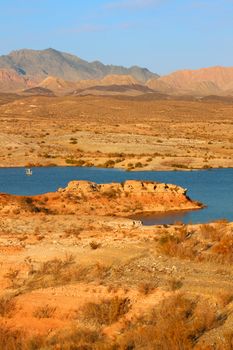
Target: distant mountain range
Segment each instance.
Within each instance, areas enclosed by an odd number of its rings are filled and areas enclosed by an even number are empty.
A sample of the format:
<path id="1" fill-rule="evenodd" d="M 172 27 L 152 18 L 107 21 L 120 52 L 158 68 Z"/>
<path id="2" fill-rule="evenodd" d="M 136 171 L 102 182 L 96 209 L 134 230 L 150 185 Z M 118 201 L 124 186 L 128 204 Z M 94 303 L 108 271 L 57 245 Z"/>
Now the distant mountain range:
<path id="1" fill-rule="evenodd" d="M 130 68 L 126 68 L 121 66 L 105 65 L 98 61 L 92 62 L 90 63 L 76 56 L 58 51 L 53 49 L 40 50 L 34 50 L 22 49 L 24 50 L 14 51 L 8 55 L 0 56 L 0 68 L 11 69 L 17 72 L 18 74 L 34 78 L 41 80 L 49 76 L 53 76 L 70 81 L 75 81 L 87 79 L 100 79 L 110 74 L 130 75 L 142 82 L 146 82 L 147 80 L 159 76 L 151 72 L 147 69 L 134 66 Z"/>
<path id="2" fill-rule="evenodd" d="M 136 96 L 156 92 L 160 94 L 175 95 L 208 96 L 208 95 L 225 96 L 233 96 L 233 67 L 217 67 L 205 68 L 197 70 L 183 70 L 175 72 L 166 76 L 161 76 L 148 70 L 148 69 L 135 66 L 128 68 L 121 66 L 105 65 L 98 61 L 92 62 L 88 62 L 76 56 L 58 51 L 53 49 L 40 50 L 34 50 L 22 49 L 24 50 L 14 51 L 8 55 L 0 56 L 0 92 L 14 92 L 26 94 L 57 95 L 71 94 L 76 95 L 94 94 L 101 95 L 125 95 Z"/>

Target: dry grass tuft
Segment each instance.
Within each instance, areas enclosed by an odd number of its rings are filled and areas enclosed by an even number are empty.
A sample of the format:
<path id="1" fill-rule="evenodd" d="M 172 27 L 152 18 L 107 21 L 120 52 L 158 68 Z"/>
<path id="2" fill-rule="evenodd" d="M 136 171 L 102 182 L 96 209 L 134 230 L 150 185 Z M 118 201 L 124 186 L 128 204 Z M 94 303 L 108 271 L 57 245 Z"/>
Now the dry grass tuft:
<path id="1" fill-rule="evenodd" d="M 221 305 L 224 307 L 231 303 L 233 300 L 233 293 L 232 291 L 222 290 L 217 296 L 218 299 Z"/>
<path id="2" fill-rule="evenodd" d="M 16 308 L 16 304 L 13 298 L 9 297 L 1 297 L 0 300 L 0 316 L 3 317 L 9 317 L 13 316 L 14 313 Z"/>
<path id="3" fill-rule="evenodd" d="M 157 286 L 157 283 L 149 282 L 143 282 L 145 283 L 140 283 L 138 287 L 138 291 L 142 294 L 147 295 L 153 293 Z"/>
<path id="4" fill-rule="evenodd" d="M 79 235 L 83 232 L 83 228 L 81 227 L 72 227 L 67 229 L 66 229 L 64 233 L 64 237 L 67 238 L 71 237 L 71 236 L 75 237 L 79 237 Z"/>
<path id="5" fill-rule="evenodd" d="M 79 328 L 73 327 L 73 328 L 65 330 L 60 331 L 41 342 L 41 339 L 36 339 L 30 342 L 30 344 L 34 344 L 33 350 L 41 349 L 52 350 L 56 349 L 61 350 L 117 350 L 117 347 L 116 347 L 110 343 L 112 342 L 99 332 L 85 328 Z"/>
<path id="6" fill-rule="evenodd" d="M 17 288 L 18 286 L 18 280 L 19 272 L 21 272 L 17 269 L 11 269 L 3 276 L 6 278 L 10 281 L 10 287 L 13 288 Z"/>
<path id="7" fill-rule="evenodd" d="M 233 262 L 233 235 L 228 226 L 227 222 L 219 220 L 217 224 L 207 224 L 201 225 L 199 234 L 198 232 L 188 231 L 187 227 L 181 229 L 174 234 L 170 234 L 164 233 L 160 239 L 158 249 L 160 253 L 172 257 L 177 257 L 182 259 L 186 259 L 200 261 L 209 261 L 224 264 Z"/>
<path id="8" fill-rule="evenodd" d="M 101 244 L 95 241 L 91 241 L 90 244 L 89 244 L 92 250 L 95 250 L 101 247 Z"/>
<path id="9" fill-rule="evenodd" d="M 26 337 L 26 336 L 22 331 L 18 330 L 12 330 L 4 326 L 0 326 L 0 349 L 3 350 L 56 350 L 54 349 L 60 350 L 114 350 L 118 348 L 110 342 L 110 340 L 105 337 L 99 332 L 91 330 L 84 328 L 78 328 L 74 327 L 70 329 L 66 329 L 55 333 L 51 336 L 35 336 L 31 339 Z"/>
<path id="10" fill-rule="evenodd" d="M 168 280 L 168 285 L 170 290 L 173 291 L 180 289 L 183 285 L 183 281 L 182 283 L 181 279 L 178 279 L 174 277 Z"/>
<path id="11" fill-rule="evenodd" d="M 52 318 L 54 315 L 57 308 L 52 306 L 50 306 L 47 304 L 48 305 L 38 307 L 33 313 L 33 316 L 40 319 L 43 318 Z"/>
<path id="12" fill-rule="evenodd" d="M 95 324 L 96 325 L 110 325 L 118 320 L 127 313 L 130 309 L 130 300 L 127 298 L 123 298 L 115 297 L 111 299 L 104 299 L 99 303 L 95 303 L 91 302 L 86 304 L 83 308 L 82 313 L 83 318 L 87 321 Z"/>
<path id="13" fill-rule="evenodd" d="M 0 349 L 3 350 L 32 350 L 33 348 L 30 349 L 25 343 L 24 335 L 21 331 L 17 330 L 12 330 L 8 328 L 4 325 L 0 325 Z"/>

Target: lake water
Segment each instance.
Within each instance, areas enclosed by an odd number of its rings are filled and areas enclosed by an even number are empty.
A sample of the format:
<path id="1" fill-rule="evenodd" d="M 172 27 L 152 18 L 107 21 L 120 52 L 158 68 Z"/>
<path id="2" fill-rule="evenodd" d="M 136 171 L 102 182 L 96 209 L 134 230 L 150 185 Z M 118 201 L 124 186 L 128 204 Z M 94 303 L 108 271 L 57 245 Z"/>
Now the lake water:
<path id="1" fill-rule="evenodd" d="M 25 168 L 0 168 L 0 192 L 21 195 L 32 195 L 55 191 L 60 187 L 66 187 L 67 183 L 72 180 L 87 180 L 99 183 L 120 182 L 128 179 L 147 180 L 176 184 L 188 189 L 188 194 L 191 198 L 199 201 L 208 206 L 205 209 L 196 211 L 168 213 L 164 215 L 156 214 L 142 218 L 144 225 L 159 224 L 169 224 L 177 221 L 181 221 L 185 223 L 202 223 L 224 218 L 233 221 L 233 169 L 219 169 L 195 171 L 186 172 L 180 171 L 150 171 L 130 172 L 113 169 L 109 169 L 77 167 L 45 167 L 41 168 L 33 168 L 33 176 L 25 176 Z"/>

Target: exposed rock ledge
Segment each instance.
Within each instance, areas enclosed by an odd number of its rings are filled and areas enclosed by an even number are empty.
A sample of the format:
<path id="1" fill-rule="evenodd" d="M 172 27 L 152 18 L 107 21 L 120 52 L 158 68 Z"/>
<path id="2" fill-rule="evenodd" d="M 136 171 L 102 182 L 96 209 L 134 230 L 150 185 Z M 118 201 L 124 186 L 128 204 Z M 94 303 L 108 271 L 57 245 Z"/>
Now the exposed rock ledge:
<path id="1" fill-rule="evenodd" d="M 107 215 L 126 216 L 143 212 L 162 212 L 174 210 L 186 210 L 199 209 L 203 207 L 200 203 L 191 200 L 186 194 L 187 190 L 175 185 L 161 183 L 141 181 L 127 181 L 123 183 L 99 184 L 86 181 L 71 181 L 65 189 L 60 188 L 57 192 L 30 197 L 25 197 L 5 195 L 1 195 L 0 210 L 2 213 L 6 210 L 17 213 L 27 212 L 34 213 L 69 214 L 80 214 Z"/>
<path id="2" fill-rule="evenodd" d="M 178 210 L 201 209 L 202 204 L 191 200 L 187 195 L 187 190 L 179 186 L 170 184 L 145 181 L 128 180 L 122 183 L 98 184 L 86 181 L 71 181 L 65 189 L 59 189 L 58 192 L 62 194 L 71 195 L 75 195 L 80 197 L 84 196 L 91 202 L 96 199 L 98 199 L 99 204 L 106 203 L 105 209 L 109 211 L 111 209 L 111 212 L 117 214 L 120 212 L 123 214 L 128 215 L 128 211 L 139 212 L 148 212 Z M 107 203 L 114 203 L 114 208 L 109 208 Z"/>

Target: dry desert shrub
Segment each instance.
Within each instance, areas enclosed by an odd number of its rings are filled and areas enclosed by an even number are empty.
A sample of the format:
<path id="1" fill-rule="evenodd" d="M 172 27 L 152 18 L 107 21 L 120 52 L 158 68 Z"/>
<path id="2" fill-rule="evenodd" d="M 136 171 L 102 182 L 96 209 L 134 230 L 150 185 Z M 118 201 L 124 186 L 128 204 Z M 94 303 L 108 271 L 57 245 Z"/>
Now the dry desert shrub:
<path id="1" fill-rule="evenodd" d="M 24 335 L 21 331 L 17 330 L 12 330 L 8 328 L 4 325 L 0 325 L 0 349 L 5 350 L 34 350 L 32 349 L 31 349 L 25 345 Z"/>
<path id="2" fill-rule="evenodd" d="M 172 292 L 173 291 L 180 289 L 183 285 L 183 282 L 181 280 L 174 277 L 170 279 L 169 278 L 168 283 L 169 288 Z"/>
<path id="3" fill-rule="evenodd" d="M 107 160 L 103 165 L 103 167 L 109 168 L 113 168 L 115 164 L 115 161 L 111 159 Z"/>
<path id="4" fill-rule="evenodd" d="M 101 247 L 101 244 L 95 241 L 91 241 L 89 244 L 90 248 L 93 250 L 95 250 Z"/>
<path id="5" fill-rule="evenodd" d="M 67 228 L 64 233 L 64 236 L 67 238 L 71 236 L 78 237 L 80 237 L 78 236 L 82 233 L 83 229 L 82 227 L 70 227 L 72 228 Z"/>
<path id="6" fill-rule="evenodd" d="M 18 278 L 20 271 L 17 269 L 12 269 L 12 268 L 3 276 L 6 278 L 10 281 L 10 287 L 13 288 L 17 288 L 18 286 Z"/>
<path id="7" fill-rule="evenodd" d="M 233 300 L 233 292 L 229 290 L 222 290 L 222 291 L 218 293 L 217 298 L 222 306 L 224 307 L 231 303 Z"/>
<path id="8" fill-rule="evenodd" d="M 177 235 L 173 235 L 169 234 L 163 235 L 159 241 L 160 244 L 158 248 L 160 253 L 173 257 L 178 257 L 182 259 L 193 259 L 197 256 L 197 252 L 193 243 L 189 239 L 187 244 L 186 239 L 186 237 L 185 239 L 183 235 L 184 235 L 183 231 Z"/>
<path id="9" fill-rule="evenodd" d="M 132 349 L 152 350 L 156 349 L 165 350 L 169 349 L 176 350 L 189 350 L 193 349 L 202 335 L 211 329 L 219 326 L 224 322 L 224 318 L 216 313 L 211 306 L 207 303 L 196 300 L 191 300 L 187 298 L 182 294 L 176 294 L 165 300 L 159 305 L 153 308 L 149 314 L 131 323 L 128 328 L 119 340 L 121 347 L 120 349 Z"/>
<path id="10" fill-rule="evenodd" d="M 56 307 L 51 306 L 47 304 L 48 305 L 38 307 L 33 313 L 33 316 L 40 319 L 43 318 L 49 318 L 53 317 L 56 310 Z"/>
<path id="11" fill-rule="evenodd" d="M 140 283 L 138 287 L 138 291 L 142 294 L 147 295 L 153 293 L 154 291 L 157 287 L 158 283 L 156 282 L 143 282 L 141 283 Z"/>
<path id="12" fill-rule="evenodd" d="M 32 213 L 42 213 L 40 212 L 47 214 L 51 213 L 50 210 L 44 207 L 45 202 L 38 201 L 31 197 L 22 197 L 21 200 L 21 205 L 23 210 L 28 211 Z"/>
<path id="13" fill-rule="evenodd" d="M 29 278 L 24 281 L 23 286 L 24 290 L 31 290 L 40 288 L 44 288 L 52 286 L 61 285 L 84 278 L 85 274 L 85 268 L 76 265 L 75 262 L 74 257 L 72 255 L 64 257 L 66 259 L 60 259 L 56 258 L 42 263 L 37 270 L 33 270 L 33 273 L 29 277 Z"/>
<path id="14" fill-rule="evenodd" d="M 116 347 L 110 343 L 112 342 L 99 332 L 85 328 L 77 328 L 73 327 L 72 329 L 63 330 L 51 336 L 44 340 L 39 339 L 31 340 L 30 346 L 35 345 L 29 349 L 31 350 L 37 350 L 41 349 L 52 350 L 56 349 L 61 350 L 117 350 L 117 347 Z"/>
<path id="15" fill-rule="evenodd" d="M 195 349 L 201 350 L 205 349 L 228 350 L 232 349 L 233 341 L 233 337 L 232 332 L 225 334 L 223 333 L 221 337 L 221 344 L 217 344 L 214 348 L 207 344 L 204 348 L 201 344 L 202 336 L 212 329 L 222 326 L 226 318 L 225 314 L 222 314 L 206 301 L 199 298 L 191 299 L 180 293 L 176 293 L 155 306 L 144 315 L 127 322 L 121 333 L 116 334 L 113 341 L 104 334 L 102 326 L 110 325 L 118 320 L 128 312 L 130 307 L 129 300 L 121 298 L 115 298 L 103 301 L 99 304 L 91 303 L 87 304 L 84 308 L 84 320 L 92 323 L 97 327 L 96 330 L 85 328 L 78 328 L 75 326 L 69 329 L 64 329 L 50 335 L 38 336 L 28 340 L 22 332 L 8 329 L 4 326 L 0 326 L 0 349 L 9 350 L 52 350 L 56 349 L 61 350 L 145 350 L 188 350 Z"/>
<path id="16" fill-rule="evenodd" d="M 75 257 L 72 255 L 66 255 L 64 259 L 60 259 L 56 258 L 52 260 L 42 263 L 38 271 L 37 272 L 38 275 L 47 275 L 45 274 L 55 275 L 59 274 L 59 272 L 74 264 L 75 262 Z"/>
<path id="17" fill-rule="evenodd" d="M 86 304 L 83 308 L 82 313 L 83 319 L 87 321 L 96 325 L 110 325 L 118 320 L 127 313 L 130 309 L 130 299 L 126 298 L 115 297 L 111 299 L 105 299 L 98 303 L 91 302 Z"/>
<path id="18" fill-rule="evenodd" d="M 198 236 L 198 232 L 188 231 L 187 228 L 179 230 L 174 234 L 163 233 L 159 241 L 158 249 L 160 253 L 168 256 L 200 261 L 209 261 L 224 264 L 233 262 L 233 234 L 229 231 L 226 223 L 221 221 L 214 225 L 210 224 L 202 225 L 200 231 L 201 237 Z"/>
<path id="19" fill-rule="evenodd" d="M 212 256 L 215 255 L 214 258 L 218 261 L 222 263 L 232 263 L 233 261 L 233 236 L 231 235 L 224 235 L 217 244 L 213 246 L 212 251 L 213 252 Z"/>
<path id="20" fill-rule="evenodd" d="M 222 226 L 224 227 L 220 227 L 220 225 L 204 224 L 202 226 L 201 224 L 200 230 L 201 234 L 204 239 L 207 239 L 213 241 L 213 242 L 218 241 L 220 240 L 223 234 L 223 232 L 222 232 L 225 227 L 225 225 Z"/>
<path id="21" fill-rule="evenodd" d="M 31 339 L 25 334 L 19 330 L 14 330 L 10 329 L 5 326 L 0 326 L 0 349 L 3 350 L 71 350 L 116 350 L 115 345 L 112 345 L 110 340 L 109 340 L 99 332 L 91 330 L 84 328 L 74 328 L 66 330 L 66 329 L 56 333 L 51 336 L 42 335 L 40 336 L 35 336 Z"/>
<path id="22" fill-rule="evenodd" d="M 5 296 L 0 298 L 0 316 L 3 317 L 9 317 L 13 316 L 14 313 L 16 308 L 16 304 L 13 298 Z"/>
<path id="23" fill-rule="evenodd" d="M 60 259 L 56 258 L 42 263 L 37 269 L 33 267 L 31 272 L 25 280 L 22 280 L 20 286 L 18 286 L 21 293 L 40 288 L 45 288 L 49 287 L 69 284 L 69 283 L 85 281 L 87 283 L 95 281 L 103 281 L 110 275 L 111 271 L 111 266 L 107 266 L 99 263 L 94 264 L 85 266 L 79 265 L 76 263 L 73 255 L 67 255 L 64 259 Z"/>

